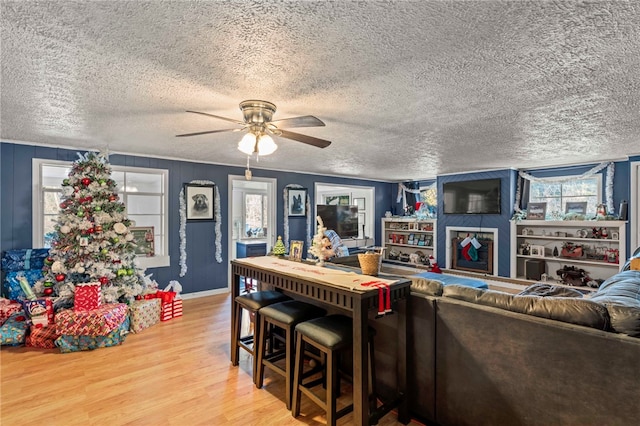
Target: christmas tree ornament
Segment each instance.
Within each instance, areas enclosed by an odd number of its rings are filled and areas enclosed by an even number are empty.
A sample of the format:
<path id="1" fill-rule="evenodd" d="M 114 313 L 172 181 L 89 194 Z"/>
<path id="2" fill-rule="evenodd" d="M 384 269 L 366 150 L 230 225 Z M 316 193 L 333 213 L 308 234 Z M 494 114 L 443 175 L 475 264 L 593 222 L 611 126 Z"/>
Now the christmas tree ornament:
<path id="1" fill-rule="evenodd" d="M 68 186 L 70 184 L 70 180 L 68 178 L 64 178 L 62 183 L 64 186 Z"/>
<path id="2" fill-rule="evenodd" d="M 53 288 L 47 287 L 48 288 L 44 288 L 43 293 L 46 296 L 51 296 L 53 293 Z"/>
<path id="3" fill-rule="evenodd" d="M 60 274 L 62 273 L 55 275 L 55 279 L 57 282 L 61 282 L 64 281 L 66 277 L 65 274 Z"/>
<path id="4" fill-rule="evenodd" d="M 50 281 L 45 281 L 43 284 L 43 285 L 45 288 L 49 288 L 54 286 L 54 283 Z"/>
<path id="5" fill-rule="evenodd" d="M 129 233 L 125 235 L 125 240 L 128 241 L 132 241 L 134 238 L 133 234 Z"/>
<path id="6" fill-rule="evenodd" d="M 113 237 L 112 240 L 113 243 L 116 244 L 119 242 L 119 238 L 117 237 Z"/>
<path id="7" fill-rule="evenodd" d="M 99 281 L 102 285 L 106 285 L 109 281 L 109 279 L 105 276 L 101 276 L 100 278 L 99 276 Z"/>
<path id="8" fill-rule="evenodd" d="M 128 269 L 127 270 L 127 275 L 131 276 L 134 275 L 135 271 L 134 269 L 130 268 Z"/>
<path id="9" fill-rule="evenodd" d="M 101 224 L 96 224 L 95 227 L 95 232 L 97 233 L 101 233 L 103 230 L 103 228 Z"/>
<path id="10" fill-rule="evenodd" d="M 123 234 L 127 232 L 127 226 L 120 222 L 113 224 L 113 229 L 116 233 L 121 234 Z"/>
<path id="11" fill-rule="evenodd" d="M 54 259 L 49 256 L 50 257 L 45 258 L 44 263 L 47 265 L 52 265 L 54 261 Z"/>
<path id="12" fill-rule="evenodd" d="M 76 268 L 78 273 L 82 273 L 81 274 L 85 272 L 85 268 L 81 266 L 80 266 Z"/>
<path id="13" fill-rule="evenodd" d="M 94 207 L 94 211 L 100 211 L 102 210 L 101 206 L 98 205 Z"/>
<path id="14" fill-rule="evenodd" d="M 93 227 L 89 228 L 88 227 L 87 232 L 88 234 L 92 234 L 95 233 L 95 228 Z"/>
<path id="15" fill-rule="evenodd" d="M 78 241 L 79 241 L 79 245 L 82 247 L 85 247 L 89 245 L 89 241 L 88 237 L 80 237 Z"/>
<path id="16" fill-rule="evenodd" d="M 104 254 L 108 254 L 109 252 L 110 251 L 106 248 L 102 248 L 100 252 L 104 255 Z"/>
<path id="17" fill-rule="evenodd" d="M 113 194 L 111 195 L 110 195 L 108 199 L 110 200 L 108 201 L 114 202 L 118 200 L 118 196 L 114 194 Z"/>
<path id="18" fill-rule="evenodd" d="M 55 261 L 52 263 L 51 270 L 54 273 L 60 273 L 64 271 L 64 265 L 62 261 Z"/>
<path id="19" fill-rule="evenodd" d="M 100 179 L 99 178 L 98 183 L 102 186 L 106 185 L 106 180 L 104 179 Z"/>
<path id="20" fill-rule="evenodd" d="M 85 177 L 86 178 L 81 179 L 81 183 L 85 186 L 88 186 L 91 182 L 91 180 L 90 179 Z"/>
<path id="21" fill-rule="evenodd" d="M 84 210 L 78 210 L 77 212 L 77 216 L 80 217 L 84 216 Z"/>
<path id="22" fill-rule="evenodd" d="M 71 231 L 71 227 L 67 225 L 64 225 L 60 227 L 60 232 L 63 234 L 69 234 Z"/>

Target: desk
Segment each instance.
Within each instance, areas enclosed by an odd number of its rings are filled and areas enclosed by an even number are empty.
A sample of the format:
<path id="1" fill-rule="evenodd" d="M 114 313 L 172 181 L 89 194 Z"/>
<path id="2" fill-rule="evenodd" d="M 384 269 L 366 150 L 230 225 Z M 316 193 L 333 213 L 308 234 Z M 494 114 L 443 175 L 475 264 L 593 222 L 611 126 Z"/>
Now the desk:
<path id="1" fill-rule="evenodd" d="M 411 281 L 405 279 L 387 280 L 346 271 L 320 267 L 304 263 L 291 261 L 274 257 L 267 256 L 232 260 L 232 303 L 239 294 L 241 277 L 256 279 L 262 287 L 269 287 L 280 290 L 292 296 L 307 298 L 324 305 L 342 310 L 351 315 L 353 319 L 353 382 L 354 422 L 358 425 L 369 425 L 387 412 L 395 405 L 399 405 L 398 419 L 404 424 L 409 423 L 408 407 L 406 395 L 407 379 L 407 313 Z M 381 281 L 389 284 L 392 304 L 396 309 L 398 329 L 398 363 L 397 367 L 398 397 L 392 404 L 385 404 L 373 413 L 369 413 L 368 396 L 369 385 L 367 343 L 368 310 L 378 308 L 378 289 L 359 285 L 371 281 Z M 231 360 L 235 359 L 238 346 L 231 344 Z M 235 325 L 235 309 L 231 309 L 232 314 L 231 323 Z"/>

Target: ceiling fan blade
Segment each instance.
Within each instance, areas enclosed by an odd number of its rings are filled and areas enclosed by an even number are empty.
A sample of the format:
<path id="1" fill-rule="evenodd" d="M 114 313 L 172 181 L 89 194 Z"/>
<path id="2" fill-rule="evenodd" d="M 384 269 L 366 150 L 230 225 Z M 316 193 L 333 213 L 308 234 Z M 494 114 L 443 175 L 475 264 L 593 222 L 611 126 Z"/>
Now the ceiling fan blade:
<path id="1" fill-rule="evenodd" d="M 202 112 L 187 110 L 186 112 L 203 115 L 223 120 L 231 122 L 242 125 L 245 125 L 245 122 L 234 119 L 224 117 Z"/>
<path id="2" fill-rule="evenodd" d="M 245 128 L 240 128 L 238 129 L 226 129 L 207 131 L 197 132 L 193 133 L 183 134 L 176 135 L 176 137 L 184 137 L 201 135 L 208 134 L 226 132 L 237 132 L 245 130 Z"/>
<path id="3" fill-rule="evenodd" d="M 279 129 L 275 134 L 282 137 L 300 142 L 321 148 L 325 148 L 329 146 L 332 142 L 325 140 L 321 139 L 310 136 L 292 132 L 285 130 Z"/>
<path id="4" fill-rule="evenodd" d="M 316 117 L 309 115 L 305 115 L 307 116 L 302 116 L 279 120 L 271 121 L 270 124 L 272 124 L 279 128 L 309 127 L 325 126 L 325 123 Z"/>

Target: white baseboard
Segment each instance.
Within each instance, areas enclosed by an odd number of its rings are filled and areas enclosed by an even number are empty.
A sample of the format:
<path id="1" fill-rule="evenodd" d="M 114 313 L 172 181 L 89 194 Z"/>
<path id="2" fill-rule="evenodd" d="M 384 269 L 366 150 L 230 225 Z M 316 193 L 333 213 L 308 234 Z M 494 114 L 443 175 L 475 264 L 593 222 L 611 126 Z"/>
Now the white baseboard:
<path id="1" fill-rule="evenodd" d="M 181 294 L 182 299 L 192 299 L 222 294 L 226 293 L 230 293 L 228 288 L 219 288 L 221 289 L 217 289 L 211 290 L 198 292 L 183 294 Z"/>

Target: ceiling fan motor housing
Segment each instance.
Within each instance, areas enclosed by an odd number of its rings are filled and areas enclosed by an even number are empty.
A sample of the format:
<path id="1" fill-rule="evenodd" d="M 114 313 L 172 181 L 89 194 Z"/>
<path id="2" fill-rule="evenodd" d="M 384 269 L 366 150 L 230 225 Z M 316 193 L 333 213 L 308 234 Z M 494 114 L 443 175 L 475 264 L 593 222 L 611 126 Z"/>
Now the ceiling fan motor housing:
<path id="1" fill-rule="evenodd" d="M 267 101 L 257 100 L 247 100 L 240 103 L 240 109 L 243 113 L 244 119 L 247 124 L 261 124 L 270 122 L 276 110 L 276 105 Z"/>

